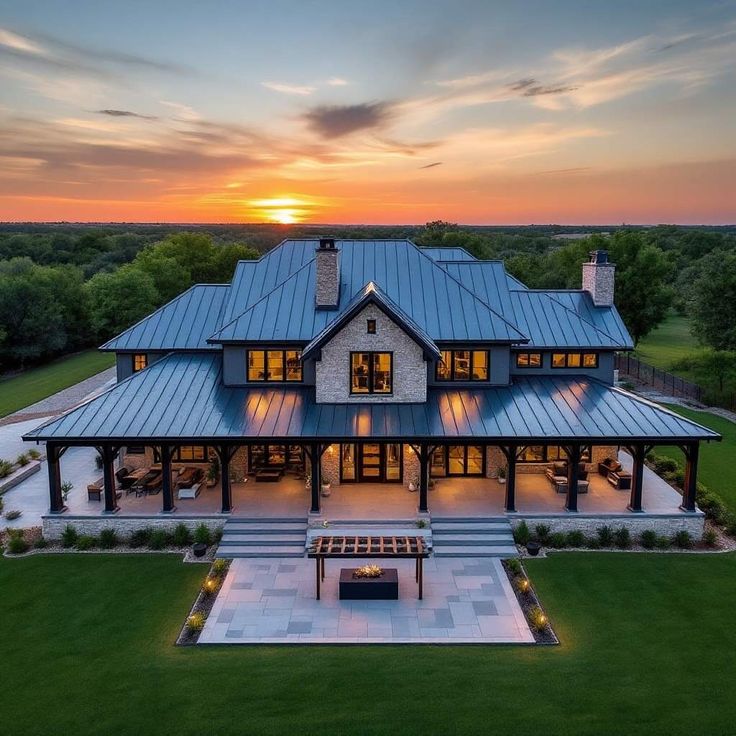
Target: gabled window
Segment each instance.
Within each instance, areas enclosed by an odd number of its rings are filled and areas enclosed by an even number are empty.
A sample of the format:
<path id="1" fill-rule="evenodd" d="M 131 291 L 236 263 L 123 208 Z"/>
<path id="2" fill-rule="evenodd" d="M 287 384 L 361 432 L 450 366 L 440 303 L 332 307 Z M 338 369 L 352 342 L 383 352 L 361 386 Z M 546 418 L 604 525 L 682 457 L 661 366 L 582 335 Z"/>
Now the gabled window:
<path id="1" fill-rule="evenodd" d="M 553 368 L 597 368 L 599 355 L 597 352 L 553 352 L 551 364 Z"/>
<path id="2" fill-rule="evenodd" d="M 248 350 L 247 361 L 247 376 L 249 382 L 265 381 L 272 382 L 298 382 L 302 381 L 301 351 L 297 350 Z"/>
<path id="3" fill-rule="evenodd" d="M 376 334 L 376 320 L 374 319 L 367 319 L 367 334 Z"/>
<path id="4" fill-rule="evenodd" d="M 436 367 L 436 380 L 441 381 L 489 381 L 489 350 L 443 350 Z"/>
<path id="5" fill-rule="evenodd" d="M 146 368 L 148 364 L 148 359 L 146 353 L 138 353 L 133 355 L 133 372 L 135 373 Z"/>
<path id="6" fill-rule="evenodd" d="M 542 367 L 542 354 L 538 352 L 520 352 L 516 354 L 516 368 L 528 368 L 530 369 Z"/>
<path id="7" fill-rule="evenodd" d="M 389 352 L 350 352 L 350 394 L 392 394 L 393 372 L 392 364 L 393 354 Z"/>

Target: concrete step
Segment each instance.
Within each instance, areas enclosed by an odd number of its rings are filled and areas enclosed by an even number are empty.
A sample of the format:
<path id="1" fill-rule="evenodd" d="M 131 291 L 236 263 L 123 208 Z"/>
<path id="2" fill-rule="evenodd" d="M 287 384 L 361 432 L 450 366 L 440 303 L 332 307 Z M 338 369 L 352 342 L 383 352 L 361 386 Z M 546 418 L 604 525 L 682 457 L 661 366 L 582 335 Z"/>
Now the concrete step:
<path id="1" fill-rule="evenodd" d="M 300 558 L 304 556 L 305 552 L 304 544 L 297 546 L 234 546 L 219 547 L 214 557 L 227 559 L 264 557 L 275 558 Z"/>
<path id="2" fill-rule="evenodd" d="M 384 527 L 389 526 L 416 527 L 416 518 L 402 519 L 329 519 L 329 528 L 337 526 L 344 527 L 351 527 L 355 526 L 364 527 L 379 526 Z M 428 519 L 426 524 L 429 525 Z M 322 528 L 320 527 L 312 527 L 315 528 Z"/>
<path id="3" fill-rule="evenodd" d="M 495 557 L 504 558 L 515 557 L 519 554 L 515 545 L 495 546 L 488 545 L 484 546 L 460 546 L 445 546 L 435 547 L 434 554 L 437 557 Z"/>
<path id="4" fill-rule="evenodd" d="M 293 525 L 259 526 L 233 525 L 226 524 L 224 528 L 224 534 L 242 534 L 253 535 L 276 534 L 282 534 L 286 535 L 295 534 L 299 534 L 304 535 L 306 531 L 306 526 L 301 527 Z"/>
<path id="5" fill-rule="evenodd" d="M 301 524 L 306 526 L 308 519 L 305 517 L 250 517 L 230 516 L 226 523 L 229 524 L 235 523 L 242 524 L 265 524 L 282 523 Z"/>
<path id="6" fill-rule="evenodd" d="M 476 526 L 470 527 L 466 526 L 432 525 L 432 531 L 434 535 L 454 534 L 457 535 L 468 534 L 466 535 L 487 534 L 491 535 L 509 533 L 511 528 L 508 525 L 504 526 Z"/>
<path id="7" fill-rule="evenodd" d="M 499 535 L 465 534 L 458 535 L 452 534 L 435 534 L 433 537 L 434 546 L 456 545 L 469 546 L 476 546 L 485 544 L 494 546 L 514 544 L 513 536 L 509 533 L 497 534 Z"/>
<path id="8" fill-rule="evenodd" d="M 271 537 L 257 538 L 241 536 L 228 537 L 224 535 L 220 542 L 220 546 L 295 546 L 299 544 L 304 544 L 305 537 L 303 536 L 289 538 L 279 537 Z"/>

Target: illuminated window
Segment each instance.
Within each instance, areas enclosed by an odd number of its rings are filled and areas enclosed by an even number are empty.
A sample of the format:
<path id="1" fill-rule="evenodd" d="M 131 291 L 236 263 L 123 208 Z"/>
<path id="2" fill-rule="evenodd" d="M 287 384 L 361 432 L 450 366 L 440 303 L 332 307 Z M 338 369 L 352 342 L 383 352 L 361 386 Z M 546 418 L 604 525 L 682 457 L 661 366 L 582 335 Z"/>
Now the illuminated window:
<path id="1" fill-rule="evenodd" d="M 370 334 L 376 334 L 376 320 L 374 319 L 367 319 L 367 333 Z"/>
<path id="2" fill-rule="evenodd" d="M 540 446 L 528 446 L 523 449 L 518 459 L 519 463 L 535 463 L 561 461 L 566 461 L 567 456 L 564 450 L 561 446 L 552 445 Z M 581 449 L 581 461 L 585 462 L 589 462 L 591 454 L 591 450 L 590 446 L 583 446 Z"/>
<path id="3" fill-rule="evenodd" d="M 148 364 L 147 354 L 133 354 L 133 372 L 135 373 L 146 368 Z"/>
<path id="4" fill-rule="evenodd" d="M 566 368 L 566 353 L 552 353 L 552 368 Z"/>
<path id="5" fill-rule="evenodd" d="M 598 353 L 593 353 L 568 352 L 564 353 L 552 353 L 552 368 L 565 368 L 574 369 L 583 367 L 588 368 L 598 368 Z"/>
<path id="6" fill-rule="evenodd" d="M 441 381 L 489 381 L 489 352 L 485 350 L 443 350 L 436 366 L 436 380 Z"/>
<path id="7" fill-rule="evenodd" d="M 475 446 L 451 445 L 436 448 L 432 455 L 430 467 L 430 475 L 435 477 L 450 476 L 481 476 L 484 472 L 484 450 L 482 446 Z"/>
<path id="8" fill-rule="evenodd" d="M 583 353 L 583 367 L 588 368 L 598 368 L 598 353 Z"/>
<path id="9" fill-rule="evenodd" d="M 180 462 L 207 462 L 208 458 L 207 447 L 199 445 L 186 446 L 187 445 L 176 448 L 172 460 Z"/>
<path id="10" fill-rule="evenodd" d="M 382 393 L 387 394 L 392 392 L 392 353 L 384 352 L 352 352 L 351 357 L 351 378 L 350 391 L 354 394 Z"/>
<path id="11" fill-rule="evenodd" d="M 295 350 L 249 350 L 247 358 L 247 371 L 248 381 L 258 381 L 281 382 L 302 381 L 301 351 Z"/>
<path id="12" fill-rule="evenodd" d="M 567 368 L 579 368 L 581 365 L 581 353 L 567 353 Z"/>
<path id="13" fill-rule="evenodd" d="M 542 364 L 542 357 L 541 353 L 531 352 L 516 353 L 516 364 L 517 368 L 541 368 Z"/>

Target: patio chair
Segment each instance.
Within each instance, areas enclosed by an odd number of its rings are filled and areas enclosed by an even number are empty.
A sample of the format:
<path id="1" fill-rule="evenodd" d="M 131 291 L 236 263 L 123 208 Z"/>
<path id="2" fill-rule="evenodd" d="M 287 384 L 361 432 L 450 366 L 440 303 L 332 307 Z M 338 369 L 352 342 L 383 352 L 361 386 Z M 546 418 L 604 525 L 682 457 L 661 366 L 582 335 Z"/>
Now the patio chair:
<path id="1" fill-rule="evenodd" d="M 94 482 L 87 485 L 88 500 L 100 502 L 102 499 L 103 486 L 104 482 L 104 477 L 101 477 Z"/>
<path id="2" fill-rule="evenodd" d="M 130 477 L 129 476 L 131 470 L 124 465 L 115 472 L 115 476 L 122 489 L 127 491 L 134 483 L 135 479 Z"/>

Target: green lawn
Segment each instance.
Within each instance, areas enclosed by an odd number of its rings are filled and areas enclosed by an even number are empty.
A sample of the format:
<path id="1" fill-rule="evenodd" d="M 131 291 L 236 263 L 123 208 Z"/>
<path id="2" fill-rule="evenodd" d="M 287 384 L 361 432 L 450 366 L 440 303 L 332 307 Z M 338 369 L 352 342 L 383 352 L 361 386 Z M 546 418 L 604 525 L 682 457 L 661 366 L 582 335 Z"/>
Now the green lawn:
<path id="1" fill-rule="evenodd" d="M 561 647 L 384 647 L 260 647 L 174 648 L 173 642 L 205 569 L 170 556 L 59 555 L 0 561 L 3 620 L 0 653 L 3 675 L 0 705 L 4 730 L 17 736 L 28 734 L 268 734 L 525 734 L 658 734 L 733 733 L 736 714 L 733 684 L 736 675 L 736 628 L 729 625 L 736 605 L 736 555 L 588 554 L 561 554 L 528 563 L 530 574 L 563 642 Z"/>
<path id="2" fill-rule="evenodd" d="M 669 371 L 674 362 L 702 350 L 690 332 L 689 320 L 685 317 L 672 313 L 646 337 L 639 342 L 635 352 L 636 357 L 658 368 Z"/>
<path id="3" fill-rule="evenodd" d="M 60 359 L 44 366 L 26 371 L 20 375 L 0 381 L 0 417 L 5 416 L 73 385 L 114 365 L 114 355 L 93 350 Z"/>
<path id="4" fill-rule="evenodd" d="M 728 420 L 707 412 L 697 411 L 669 404 L 668 408 L 698 423 L 708 427 L 723 435 L 722 442 L 702 443 L 700 449 L 700 457 L 698 479 L 711 490 L 719 494 L 735 514 L 736 512 L 736 463 L 736 424 Z M 683 453 L 677 448 L 656 447 L 655 453 L 670 456 L 684 465 Z"/>

